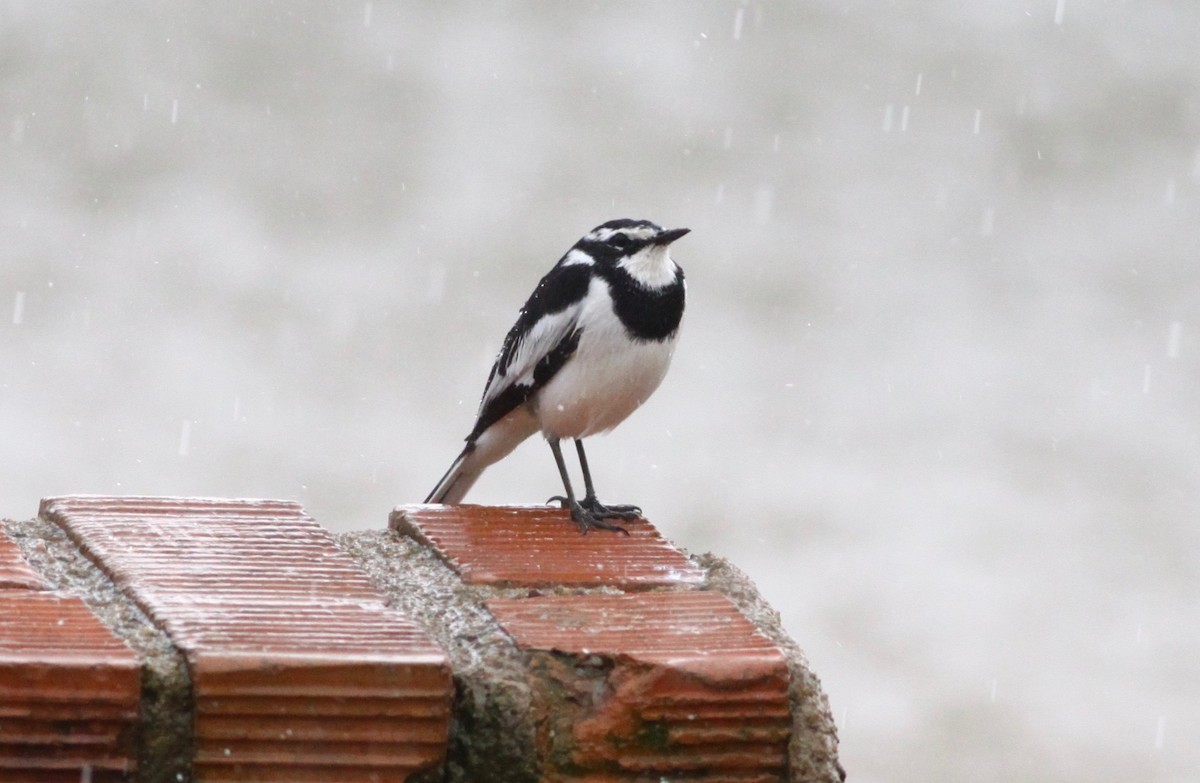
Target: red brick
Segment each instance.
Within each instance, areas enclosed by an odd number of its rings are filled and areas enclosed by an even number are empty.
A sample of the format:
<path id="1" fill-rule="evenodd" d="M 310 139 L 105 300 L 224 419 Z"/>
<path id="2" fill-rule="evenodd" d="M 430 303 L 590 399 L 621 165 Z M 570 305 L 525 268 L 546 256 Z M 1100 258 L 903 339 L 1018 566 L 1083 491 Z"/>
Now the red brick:
<path id="1" fill-rule="evenodd" d="M 78 781 L 84 769 L 90 770 L 93 781 L 118 779 L 136 767 L 134 741 L 140 696 L 140 666 L 134 654 L 92 615 L 80 599 L 52 592 L 0 589 L 0 780 Z"/>
<path id="2" fill-rule="evenodd" d="M 398 779 L 439 764 L 445 756 L 452 686 L 446 656 L 411 620 L 384 606 L 384 597 L 299 504 L 284 501 L 72 497 L 43 500 L 42 513 L 56 521 L 163 628 L 188 659 L 195 699 L 196 754 L 192 770 L 199 780 L 344 781 Z"/>
<path id="3" fill-rule="evenodd" d="M 547 779 L 563 779 L 580 774 L 603 775 L 605 780 L 638 780 L 687 772 L 689 780 L 779 780 L 786 774 L 788 741 L 792 728 L 789 701 L 789 674 L 785 655 L 753 626 L 726 597 L 706 590 L 615 595 L 595 594 L 488 600 L 485 604 L 521 649 L 530 652 L 540 753 L 550 764 L 559 759 L 559 768 L 547 773 Z"/>
<path id="4" fill-rule="evenodd" d="M 623 522 L 630 535 L 598 530 L 583 536 L 564 509 L 542 506 L 529 506 L 421 505 L 396 508 L 391 517 L 391 528 L 431 546 L 467 583 L 498 586 L 547 587 L 555 586 L 584 587 L 610 586 L 629 590 L 662 587 L 690 587 L 702 584 L 705 576 L 685 555 L 670 545 L 647 520 Z"/>
<path id="5" fill-rule="evenodd" d="M 10 588 L 43 589 L 47 586 L 44 582 L 29 565 L 23 557 L 17 544 L 0 529 L 0 589 Z"/>

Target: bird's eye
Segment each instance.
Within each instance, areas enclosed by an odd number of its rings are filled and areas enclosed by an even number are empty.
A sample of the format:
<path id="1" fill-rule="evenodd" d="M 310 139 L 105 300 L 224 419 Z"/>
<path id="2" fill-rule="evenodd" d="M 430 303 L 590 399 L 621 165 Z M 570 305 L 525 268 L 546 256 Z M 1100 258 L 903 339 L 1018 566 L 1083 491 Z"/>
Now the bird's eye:
<path id="1" fill-rule="evenodd" d="M 612 246 L 618 249 L 627 249 L 631 244 L 631 238 L 625 234 L 620 233 L 616 233 L 609 238 L 608 243 Z"/>

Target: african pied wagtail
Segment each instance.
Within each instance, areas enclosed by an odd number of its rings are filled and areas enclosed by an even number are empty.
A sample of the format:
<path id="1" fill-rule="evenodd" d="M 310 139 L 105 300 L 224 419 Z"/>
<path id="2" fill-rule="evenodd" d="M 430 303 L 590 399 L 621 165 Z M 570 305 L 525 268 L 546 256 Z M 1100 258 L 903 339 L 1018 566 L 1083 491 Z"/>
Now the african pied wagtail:
<path id="1" fill-rule="evenodd" d="M 669 256 L 669 245 L 690 231 L 684 228 L 666 230 L 650 221 L 624 219 L 605 222 L 580 239 L 543 278 L 520 311 L 489 374 L 474 428 L 466 439 L 466 446 L 424 502 L 453 504 L 460 502 L 485 468 L 508 455 L 519 444 L 539 430 L 549 443 L 567 494 L 549 498 L 567 508 L 583 533 L 592 528 L 627 531 L 606 520 L 639 518 L 642 510 L 632 505 L 603 505 L 596 497 L 581 439 L 616 427 L 653 393 L 664 377 L 670 363 L 684 309 L 686 288 L 683 271 Z M 581 501 L 576 499 L 559 445 L 562 438 L 574 438 L 586 491 Z"/>

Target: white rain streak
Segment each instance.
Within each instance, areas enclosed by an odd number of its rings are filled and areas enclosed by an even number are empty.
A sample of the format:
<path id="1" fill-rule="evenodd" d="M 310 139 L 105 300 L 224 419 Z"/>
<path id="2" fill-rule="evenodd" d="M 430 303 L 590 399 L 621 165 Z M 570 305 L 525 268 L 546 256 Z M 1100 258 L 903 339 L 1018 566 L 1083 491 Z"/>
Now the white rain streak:
<path id="1" fill-rule="evenodd" d="M 890 133 L 892 128 L 893 123 L 894 105 L 888 102 L 885 106 L 882 128 L 882 133 Z"/>
<path id="2" fill-rule="evenodd" d="M 1165 206 L 1170 207 L 1174 206 L 1176 199 L 1177 184 L 1176 183 L 1176 178 L 1172 177 L 1167 179 L 1164 195 L 1164 202 Z"/>
<path id="3" fill-rule="evenodd" d="M 446 269 L 444 265 L 438 264 L 430 265 L 428 276 L 425 295 L 427 301 L 434 302 L 438 302 L 442 301 L 445 289 Z"/>
<path id="4" fill-rule="evenodd" d="M 781 138 L 780 134 L 775 134 L 773 140 L 773 152 L 777 154 L 780 150 L 781 142 Z"/>
<path id="5" fill-rule="evenodd" d="M 17 291 L 15 295 L 13 308 L 12 323 L 15 325 L 23 324 L 26 296 L 25 291 Z"/>
<path id="6" fill-rule="evenodd" d="M 982 115 L 982 109 L 976 109 L 974 116 L 973 134 L 977 135 L 981 132 Z"/>
<path id="7" fill-rule="evenodd" d="M 1054 24 L 1059 27 L 1063 24 L 1065 9 L 1065 0 L 1057 0 L 1054 15 Z"/>
<path id="8" fill-rule="evenodd" d="M 918 96 L 921 94 L 922 87 L 923 83 L 923 73 L 918 73 L 916 79 L 914 94 Z"/>
<path id="9" fill-rule="evenodd" d="M 178 453 L 180 457 L 187 457 L 190 449 L 191 427 L 191 421 L 187 420 L 182 420 Z"/>
<path id="10" fill-rule="evenodd" d="M 1171 359 L 1177 359 L 1180 353 L 1183 325 L 1181 321 L 1176 320 L 1170 323 L 1168 330 L 1166 345 L 1166 356 Z"/>
<path id="11" fill-rule="evenodd" d="M 774 190 L 770 185 L 765 185 L 758 188 L 755 194 L 753 210 L 754 220 L 757 225 L 764 225 L 769 222 L 773 210 L 774 194 Z"/>
<path id="12" fill-rule="evenodd" d="M 1159 716 L 1157 720 L 1155 735 L 1154 746 L 1156 750 L 1162 750 L 1164 746 L 1166 723 L 1166 716 Z"/>
<path id="13" fill-rule="evenodd" d="M 239 421 L 241 417 L 241 401 L 239 395 L 235 395 L 233 399 L 233 408 L 232 412 L 234 422 Z"/>
<path id="14" fill-rule="evenodd" d="M 364 4 L 363 17 L 363 27 L 368 28 L 372 25 L 373 3 L 368 2 Z"/>
<path id="15" fill-rule="evenodd" d="M 171 124 L 176 124 L 178 119 L 179 103 L 179 99 L 173 99 L 171 106 L 171 113 L 170 120 Z"/>
<path id="16" fill-rule="evenodd" d="M 745 9 L 743 8 L 738 8 L 735 14 L 733 30 L 733 40 L 736 41 L 740 40 L 744 21 Z"/>
<path id="17" fill-rule="evenodd" d="M 991 237 L 994 231 L 995 217 L 995 211 L 994 207 L 988 207 L 983 210 L 980 228 L 980 235 L 984 237 Z"/>
<path id="18" fill-rule="evenodd" d="M 717 186 L 715 197 L 715 204 L 719 205 L 723 203 L 724 199 L 725 191 L 725 185 L 722 183 Z"/>
<path id="19" fill-rule="evenodd" d="M 1152 368 L 1150 364 L 1145 364 L 1143 371 L 1143 375 L 1142 392 L 1146 394 L 1150 393 L 1151 389 L 1152 372 Z"/>

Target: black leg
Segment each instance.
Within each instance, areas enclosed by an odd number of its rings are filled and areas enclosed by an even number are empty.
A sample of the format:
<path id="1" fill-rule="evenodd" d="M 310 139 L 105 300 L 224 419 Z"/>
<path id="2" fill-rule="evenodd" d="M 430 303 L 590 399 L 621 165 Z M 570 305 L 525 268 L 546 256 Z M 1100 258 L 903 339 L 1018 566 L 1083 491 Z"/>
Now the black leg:
<path id="1" fill-rule="evenodd" d="M 550 500 L 565 500 L 572 504 L 576 502 L 573 490 L 561 451 L 558 439 L 550 439 L 548 442 L 553 453 L 567 497 L 556 496 Z"/>
<path id="2" fill-rule="evenodd" d="M 547 439 L 552 451 L 561 477 L 566 495 L 553 496 L 546 502 L 557 502 L 570 511 L 571 518 L 580 528 L 581 532 L 585 534 L 592 528 L 619 531 L 628 535 L 628 531 L 617 525 L 605 521 L 605 516 L 597 513 L 576 500 L 562 454 L 558 439 Z M 590 478 L 585 470 L 585 483 L 590 497 Z"/>
<path id="3" fill-rule="evenodd" d="M 595 493 L 589 467 L 581 439 L 575 439 L 575 444 L 585 484 L 586 493 L 585 497 L 595 499 Z"/>
<path id="4" fill-rule="evenodd" d="M 599 517 L 604 518 L 633 519 L 642 517 L 641 509 L 634 505 L 615 505 L 607 506 L 599 502 L 596 496 L 582 440 L 576 438 L 575 443 L 581 468 L 584 478 L 586 494 L 581 503 L 583 507 Z"/>

